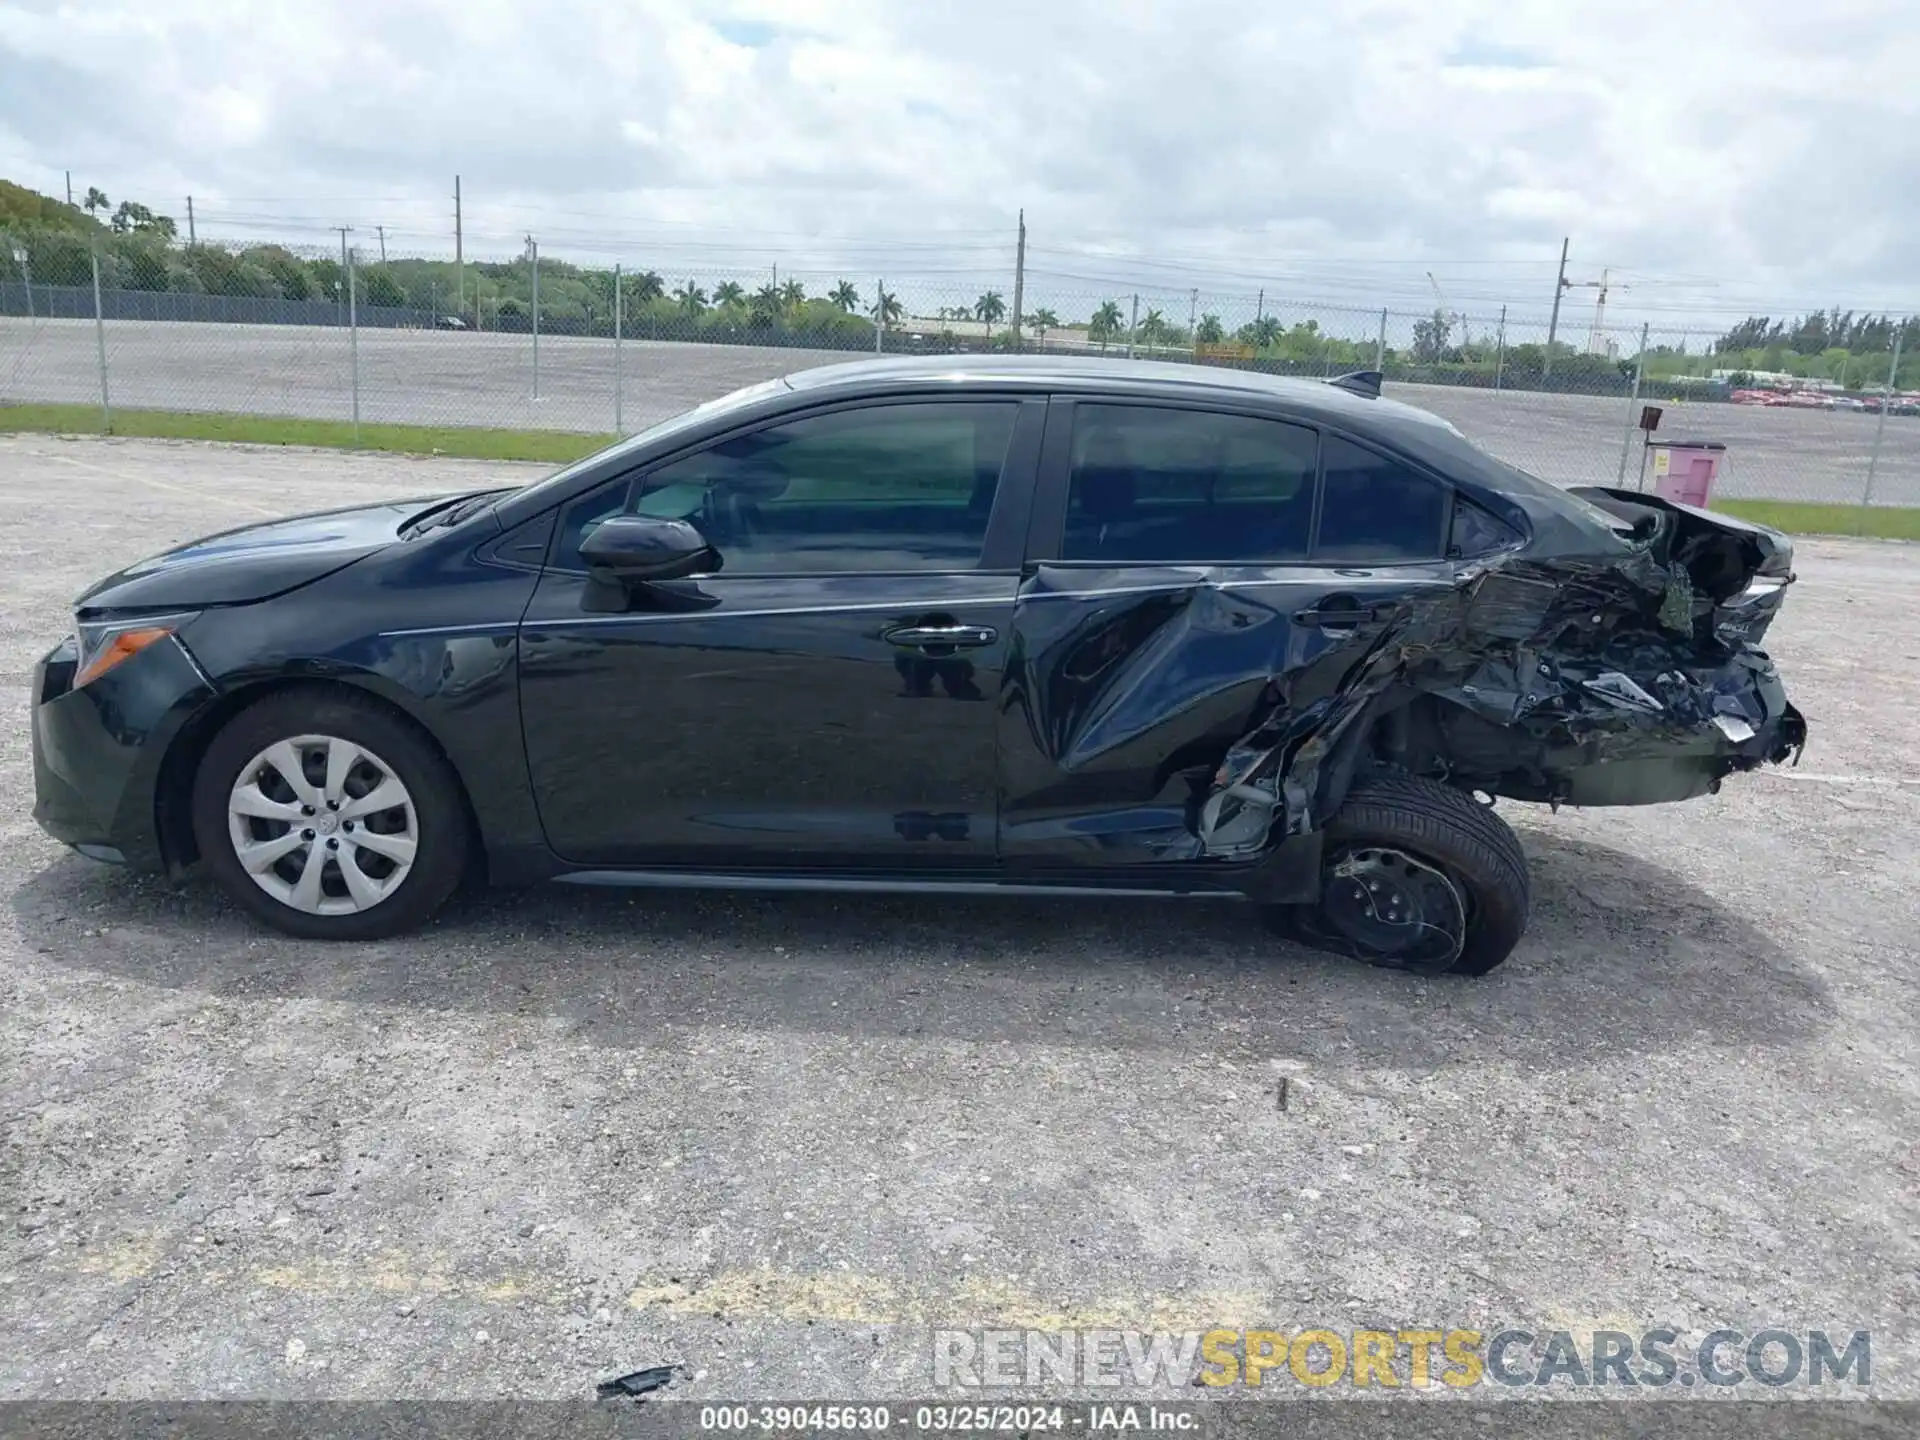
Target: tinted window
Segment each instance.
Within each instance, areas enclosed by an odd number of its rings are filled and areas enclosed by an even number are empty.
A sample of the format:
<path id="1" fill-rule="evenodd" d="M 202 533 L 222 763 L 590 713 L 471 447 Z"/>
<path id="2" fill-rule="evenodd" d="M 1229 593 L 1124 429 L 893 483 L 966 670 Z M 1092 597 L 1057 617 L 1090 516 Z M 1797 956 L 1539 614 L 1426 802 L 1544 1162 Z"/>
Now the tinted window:
<path id="1" fill-rule="evenodd" d="M 561 554 L 577 557 L 579 542 L 598 521 L 627 508 L 637 513 L 690 520 L 721 553 L 726 575 L 970 568 L 978 563 L 1017 408 L 1015 402 L 951 402 L 870 407 L 799 419 L 731 438 L 648 474 L 630 497 L 623 486 L 579 502 L 564 524 Z"/>
<path id="2" fill-rule="evenodd" d="M 1520 538 L 1511 527 L 1474 504 L 1455 496 L 1448 551 L 1450 556 L 1473 557 L 1486 554 L 1517 542 Z"/>
<path id="3" fill-rule="evenodd" d="M 1068 508 L 1062 552 L 1064 558 L 1116 562 L 1275 560 L 1305 559 L 1311 529 L 1317 436 L 1311 427 L 1202 411 L 1083 404 L 1076 407 Z"/>
<path id="4" fill-rule="evenodd" d="M 1324 490 L 1315 559 L 1381 562 L 1433 559 L 1440 557 L 1448 497 L 1445 487 L 1384 456 L 1330 435 L 1325 442 Z"/>

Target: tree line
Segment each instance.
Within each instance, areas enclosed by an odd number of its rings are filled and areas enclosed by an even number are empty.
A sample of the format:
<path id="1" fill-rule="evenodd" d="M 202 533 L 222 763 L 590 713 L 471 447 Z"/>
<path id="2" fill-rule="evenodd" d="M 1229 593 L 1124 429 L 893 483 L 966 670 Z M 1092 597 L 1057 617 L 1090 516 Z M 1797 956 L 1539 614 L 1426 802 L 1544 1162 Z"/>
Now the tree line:
<path id="1" fill-rule="evenodd" d="M 176 219 L 92 186 L 75 206 L 0 179 L 0 227 L 27 255 L 27 271 L 38 284 L 89 287 L 96 253 L 105 287 L 346 305 L 345 274 L 337 257 L 297 253 L 283 245 L 183 244 Z M 1212 311 L 1185 326 L 1152 305 L 1142 313 L 1111 298 L 1093 307 L 1085 320 L 1063 320 L 1050 306 L 1034 305 L 1015 318 L 1002 292 L 989 289 L 971 303 L 937 308 L 931 339 L 949 348 L 1008 345 L 1016 321 L 1030 345 L 1067 330 L 1103 351 L 1128 346 L 1137 354 L 1177 353 L 1324 373 L 1373 367 L 1379 357 L 1375 337 L 1329 335 L 1314 318 L 1289 324 L 1268 313 L 1231 328 Z M 750 287 L 736 279 L 710 284 L 646 269 L 619 276 L 618 301 L 626 333 L 686 338 L 793 337 L 841 347 L 871 343 L 875 324 L 899 329 L 910 317 L 900 297 L 842 279 L 813 295 L 795 278 Z M 1647 374 L 1679 384 L 1720 370 L 1783 373 L 1860 388 L 1881 386 L 1896 327 L 1904 334 L 1899 387 L 1920 388 L 1920 320 L 1834 309 L 1784 319 L 1750 316 L 1692 352 L 1685 341 L 1649 348 Z M 1488 326 L 1470 334 L 1461 317 L 1438 310 L 1413 322 L 1410 345 L 1388 345 L 1383 359 L 1395 374 L 1486 384 L 1498 373 L 1521 385 L 1549 370 L 1562 385 L 1609 384 L 1632 373 L 1635 356 L 1592 356 L 1574 343 L 1538 343 L 1503 344 Z M 428 324 L 450 314 L 480 328 L 524 330 L 532 326 L 532 267 L 527 260 L 470 262 L 458 272 L 451 261 L 399 258 L 384 262 L 358 255 L 354 296 L 360 306 L 413 310 Z M 610 334 L 616 307 L 613 271 L 545 257 L 539 263 L 540 325 L 547 332 Z M 947 327 L 959 320 L 981 325 L 958 335 Z"/>

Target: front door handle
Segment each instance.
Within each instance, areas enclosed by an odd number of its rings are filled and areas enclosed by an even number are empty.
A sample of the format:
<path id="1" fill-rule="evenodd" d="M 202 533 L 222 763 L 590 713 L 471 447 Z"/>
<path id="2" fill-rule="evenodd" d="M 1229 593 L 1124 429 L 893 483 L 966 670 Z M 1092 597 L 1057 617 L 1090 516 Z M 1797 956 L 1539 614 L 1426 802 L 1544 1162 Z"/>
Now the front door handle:
<path id="1" fill-rule="evenodd" d="M 884 632 L 882 637 L 889 643 L 906 648 L 918 649 L 930 654 L 945 653 L 955 649 L 977 648 L 993 644 L 998 638 L 998 630 L 989 626 L 955 624 L 951 625 L 911 625 L 893 628 Z"/>

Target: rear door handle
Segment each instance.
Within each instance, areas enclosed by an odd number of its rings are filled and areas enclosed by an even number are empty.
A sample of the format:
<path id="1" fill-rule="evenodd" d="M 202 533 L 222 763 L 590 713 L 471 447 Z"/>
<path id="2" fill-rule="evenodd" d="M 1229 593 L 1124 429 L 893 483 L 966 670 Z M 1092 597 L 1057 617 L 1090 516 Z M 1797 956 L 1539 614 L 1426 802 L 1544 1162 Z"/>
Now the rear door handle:
<path id="1" fill-rule="evenodd" d="M 998 638 L 998 630 L 989 626 L 956 624 L 952 625 L 911 625 L 893 628 L 882 634 L 886 641 L 897 646 L 928 651 L 977 648 L 993 644 Z"/>
<path id="2" fill-rule="evenodd" d="M 1293 617 L 1295 623 L 1305 627 L 1329 629 L 1336 628 L 1352 628 L 1369 622 L 1387 618 L 1396 607 L 1386 604 L 1364 606 L 1344 601 L 1333 605 L 1296 611 Z"/>

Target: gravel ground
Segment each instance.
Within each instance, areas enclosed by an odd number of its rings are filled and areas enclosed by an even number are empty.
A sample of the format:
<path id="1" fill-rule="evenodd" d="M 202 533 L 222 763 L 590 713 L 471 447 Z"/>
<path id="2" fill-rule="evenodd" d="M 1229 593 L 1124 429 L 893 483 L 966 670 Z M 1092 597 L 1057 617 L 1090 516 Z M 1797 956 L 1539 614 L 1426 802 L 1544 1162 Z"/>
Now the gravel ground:
<path id="1" fill-rule="evenodd" d="M 197 533 L 328 501 L 459 488 L 501 468 L 385 457 L 0 437 L 0 638 L 13 722 L 0 728 L 0 1118 L 0 1397 L 583 1397 L 599 1378 L 654 1362 L 685 1365 L 674 1392 L 693 1397 L 888 1397 L 930 1390 L 930 1327 L 1468 1326 L 1477 1329 L 1871 1329 L 1876 1394 L 1920 1399 L 1920 1091 L 1913 837 L 1920 828 L 1920 564 L 1897 545 L 1809 540 L 1774 647 L 1814 736 L 1804 764 L 1678 808 L 1586 813 L 1507 805 L 1536 874 L 1533 929 L 1504 969 L 1483 980 L 1424 982 L 1287 947 L 1234 906 L 534 891 L 469 899 L 423 935 L 387 944 L 322 947 L 267 934 L 202 886 L 177 891 L 72 857 L 32 826 L 26 682 L 33 659 L 65 629 L 68 598 L 96 574 Z"/>
<path id="2" fill-rule="evenodd" d="M 362 419 L 427 424 L 513 426 L 602 432 L 614 429 L 614 348 L 609 340 L 546 336 L 540 342 L 539 399 L 535 397 L 530 336 L 365 329 L 358 335 Z M 347 335 L 333 328 L 126 321 L 106 327 L 112 399 L 124 407 L 226 411 L 347 419 L 352 403 Z M 1878 420 L 1867 414 L 1675 403 L 1651 390 L 1644 399 L 1667 406 L 1660 436 L 1717 438 L 1731 447 L 1720 491 L 1731 496 L 1852 503 L 1862 499 Z M 1394 384 L 1388 393 L 1448 417 L 1499 457 L 1559 483 L 1617 483 L 1626 428 L 1639 411 L 1622 396 L 1561 395 Z M 633 430 L 736 387 L 799 369 L 867 357 L 860 353 L 634 340 L 621 347 L 622 424 Z M 90 322 L 0 319 L 0 400 L 95 403 L 99 397 L 96 341 Z M 1888 417 L 1873 488 L 1875 504 L 1920 506 L 1920 418 Z M 1635 483 L 1641 459 L 1637 435 L 1628 450 L 1627 483 Z"/>

